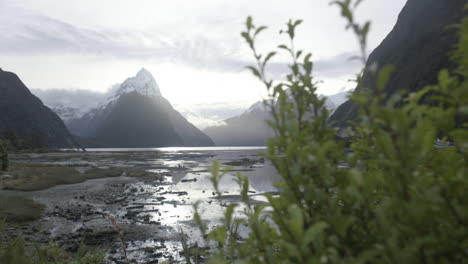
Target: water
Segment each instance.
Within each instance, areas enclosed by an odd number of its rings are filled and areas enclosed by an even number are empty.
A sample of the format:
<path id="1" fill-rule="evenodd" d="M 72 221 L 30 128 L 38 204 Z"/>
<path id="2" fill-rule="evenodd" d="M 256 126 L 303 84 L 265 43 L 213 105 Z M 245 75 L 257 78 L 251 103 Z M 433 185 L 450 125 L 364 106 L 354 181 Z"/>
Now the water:
<path id="1" fill-rule="evenodd" d="M 193 151 L 197 152 L 216 151 L 242 151 L 247 150 L 245 151 L 254 150 L 261 151 L 266 149 L 266 147 L 239 146 L 232 146 L 234 147 L 226 146 L 218 146 L 214 147 L 173 147 L 151 148 L 86 148 L 86 151 L 95 152 L 120 152 L 143 151 L 153 151 L 172 152 L 187 151 L 191 152 Z M 72 150 L 70 149 L 63 149 L 66 150 Z"/>
<path id="2" fill-rule="evenodd" d="M 257 154 L 264 151 L 265 147 L 176 147 L 178 148 L 124 149 L 90 149 L 86 152 L 66 152 L 29 155 L 23 162 L 41 163 L 45 165 L 57 165 L 78 166 L 138 168 L 148 172 L 147 176 L 135 178 L 121 177 L 92 180 L 78 184 L 57 186 L 50 189 L 31 193 L 35 199 L 47 205 L 46 214 L 41 221 L 42 228 L 52 230 L 52 239 L 62 238 L 66 241 L 70 241 L 70 234 L 75 232 L 78 240 L 91 234 L 99 238 L 107 231 L 111 232 L 113 227 L 103 215 L 110 214 L 115 216 L 118 223 L 125 232 L 125 241 L 128 246 L 130 257 L 138 263 L 144 263 L 153 258 L 160 260 L 165 259 L 177 262 L 181 260 L 179 252 L 181 248 L 179 230 L 189 235 L 189 243 L 200 242 L 201 238 L 193 219 L 193 205 L 198 201 L 202 217 L 208 221 L 208 225 L 212 227 L 218 223 L 226 204 L 239 201 L 239 188 L 235 180 L 235 175 L 238 171 L 250 179 L 251 198 L 260 203 L 265 201 L 261 193 L 278 191 L 272 185 L 280 178 L 271 164 Z M 210 181 L 210 168 L 214 160 L 219 160 L 223 168 L 231 165 L 233 171 L 224 176 L 220 185 L 222 195 L 221 199 L 217 199 Z M 119 243 L 110 238 L 109 263 L 122 257 Z M 76 217 L 69 218 L 70 213 Z"/>

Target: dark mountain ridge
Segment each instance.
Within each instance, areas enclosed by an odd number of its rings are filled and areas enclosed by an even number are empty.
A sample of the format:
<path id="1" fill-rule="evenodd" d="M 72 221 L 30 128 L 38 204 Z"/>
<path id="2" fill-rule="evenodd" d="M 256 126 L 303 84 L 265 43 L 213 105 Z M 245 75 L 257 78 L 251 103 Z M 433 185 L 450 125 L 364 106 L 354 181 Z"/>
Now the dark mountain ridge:
<path id="1" fill-rule="evenodd" d="M 408 0 L 400 14 L 394 28 L 378 47 L 370 54 L 366 67 L 377 63 L 378 68 L 388 65 L 394 65 L 395 69 L 387 85 L 385 92 L 389 95 L 402 90 L 410 91 L 417 91 L 428 85 L 436 83 L 439 70 L 446 68 L 454 68 L 453 64 L 450 60 L 450 53 L 457 41 L 456 30 L 448 26 L 458 24 L 467 13 L 463 6 L 468 4 L 468 0 Z M 340 125 L 345 125 L 346 121 L 356 120 L 358 112 L 358 105 L 348 100 L 336 110 L 330 118 L 331 122 L 336 122 Z M 356 88 L 355 92 L 359 93 L 365 87 L 371 87 L 374 81 L 370 74 L 364 73 L 362 85 Z"/>
<path id="2" fill-rule="evenodd" d="M 59 116 L 42 103 L 40 99 L 33 95 L 16 74 L 4 71 L 0 68 L 0 137 L 8 138 L 15 146 L 19 148 L 70 147 L 74 146 L 72 138 Z"/>

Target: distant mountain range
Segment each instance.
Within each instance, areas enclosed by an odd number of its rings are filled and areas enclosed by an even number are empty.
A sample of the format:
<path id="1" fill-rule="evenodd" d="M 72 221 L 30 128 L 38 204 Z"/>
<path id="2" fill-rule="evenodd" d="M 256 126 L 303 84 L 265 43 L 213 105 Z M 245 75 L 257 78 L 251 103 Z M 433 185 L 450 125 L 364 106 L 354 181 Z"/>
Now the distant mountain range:
<path id="1" fill-rule="evenodd" d="M 273 130 L 267 125 L 266 121 L 271 119 L 269 110 L 264 105 L 261 101 L 254 104 L 246 111 L 240 115 L 224 120 L 225 125 L 209 127 L 202 130 L 214 141 L 217 146 L 264 146 L 268 138 L 274 136 Z"/>
<path id="2" fill-rule="evenodd" d="M 34 90 L 55 112 L 61 116 L 71 133 L 79 137 L 85 146 L 114 147 L 198 146 L 261 146 L 265 145 L 267 139 L 273 136 L 273 132 L 266 122 L 270 116 L 269 110 L 265 108 L 261 101 L 255 103 L 242 113 L 226 119 L 209 121 L 212 125 L 205 128 L 201 131 L 186 119 L 206 119 L 215 114 L 226 115 L 231 112 L 240 112 L 228 104 L 224 108 L 218 105 L 197 106 L 198 112 L 189 111 L 191 107 L 183 110 L 184 116 L 174 109 L 168 101 L 163 97 L 153 76 L 147 70 L 143 69 L 134 77 L 129 78 L 121 84 L 114 85 L 107 94 L 80 90 Z M 326 106 L 329 110 L 333 111 L 347 99 L 350 90 L 333 95 L 327 96 Z"/>
<path id="3" fill-rule="evenodd" d="M 56 92 L 34 90 L 36 94 L 43 99 L 46 105 L 30 91 L 14 73 L 4 71 L 0 69 L 0 137 L 7 137 L 21 147 L 70 147 L 74 145 L 74 139 L 71 134 L 75 135 L 88 146 L 113 147 L 209 146 L 216 145 L 224 146 L 264 145 L 267 138 L 273 135 L 272 129 L 264 122 L 270 119 L 270 114 L 260 101 L 256 103 L 243 113 L 227 119 L 204 122 L 219 125 L 208 127 L 202 131 L 189 122 L 163 97 L 153 76 L 145 69 L 140 70 L 136 75 L 115 86 L 107 94 L 82 91 L 74 93 L 68 91 Z M 427 85 L 437 83 L 437 74 L 440 69 L 454 67 L 449 58 L 449 52 L 457 42 L 456 30 L 447 26 L 458 23 L 468 12 L 464 7 L 466 0 L 408 0 L 391 32 L 369 57 L 367 66 L 375 64 L 379 67 L 390 64 L 396 68 L 389 81 L 385 91 L 389 95 L 403 90 L 416 91 Z M 348 121 L 357 119 L 358 105 L 346 99 L 349 91 L 327 97 L 326 107 L 333 112 L 330 121 L 343 125 Z M 355 89 L 356 94 L 372 85 L 373 79 L 367 72 L 363 77 L 362 85 Z M 196 113 L 187 111 L 193 119 L 204 119 Z"/>
<path id="4" fill-rule="evenodd" d="M 201 131 L 189 122 L 163 97 L 153 76 L 145 69 L 140 70 L 135 77 L 129 78 L 109 92 L 104 100 L 103 94 L 83 91 L 75 92 L 56 91 L 54 93 L 38 90 L 34 91 L 43 97 L 47 103 L 53 107 L 54 111 L 49 108 L 24 85 L 16 74 L 0 70 L 0 138 L 6 138 L 19 148 L 31 148 L 58 147 L 62 148 L 77 147 L 79 141 L 82 146 L 103 147 L 155 147 L 178 146 L 214 146 L 213 141 Z"/>
<path id="5" fill-rule="evenodd" d="M 175 146 L 210 146 L 214 144 L 220 146 L 264 146 L 267 139 L 273 136 L 273 131 L 266 123 L 270 116 L 269 110 L 265 108 L 263 102 L 259 101 L 240 114 L 223 120 L 209 121 L 214 125 L 207 127 L 201 131 L 185 119 L 189 117 L 193 118 L 198 114 L 202 118 L 212 116 L 220 111 L 225 111 L 224 115 L 230 112 L 240 112 L 231 106 L 207 105 L 202 108 L 202 112 L 192 112 L 186 109 L 184 113 L 185 117 L 173 108 L 169 102 L 163 97 L 153 76 L 147 70 L 143 69 L 134 77 L 129 78 L 121 84 L 116 85 L 106 93 L 101 93 L 79 90 L 34 90 L 55 112 L 61 116 L 71 133 L 79 137 L 85 146 L 114 147 L 144 147 Z M 326 106 L 329 110 L 333 111 L 348 98 L 350 90 L 333 95 L 327 96 Z"/>
<path id="6" fill-rule="evenodd" d="M 17 75 L 11 72 L 7 72 L 0 69 L 0 138 L 7 138 L 17 148 L 72 147 L 74 146 L 74 140 L 67 130 L 63 122 L 58 115 L 42 103 L 42 101 L 30 92 Z"/>
<path id="7" fill-rule="evenodd" d="M 133 77 L 127 79 L 104 101 L 100 103 L 97 107 L 90 110 L 79 117 L 66 119 L 66 124 L 71 133 L 82 138 L 87 145 L 103 147 L 155 147 L 178 146 L 210 146 L 215 145 L 211 139 L 188 121 L 178 112 L 172 106 L 162 95 L 154 78 L 146 69 L 142 69 Z"/>
<path id="8" fill-rule="evenodd" d="M 274 133 L 271 127 L 267 124 L 267 120 L 271 120 L 270 111 L 261 100 L 252 105 L 250 108 L 240 115 L 224 120 L 223 125 L 208 127 L 203 130 L 208 136 L 212 138 L 216 145 L 221 146 L 264 146 L 268 138 L 274 136 Z M 326 107 L 332 112 L 339 106 L 346 101 L 351 91 L 347 91 L 329 96 L 321 96 L 326 98 Z"/>
<path id="9" fill-rule="evenodd" d="M 42 100 L 42 102 L 55 112 L 66 122 L 72 119 L 80 118 L 90 110 L 97 107 L 98 104 L 106 100 L 115 89 L 109 89 L 109 91 L 104 93 L 80 89 L 50 89 L 46 90 L 38 89 L 31 89 L 31 92 Z"/>

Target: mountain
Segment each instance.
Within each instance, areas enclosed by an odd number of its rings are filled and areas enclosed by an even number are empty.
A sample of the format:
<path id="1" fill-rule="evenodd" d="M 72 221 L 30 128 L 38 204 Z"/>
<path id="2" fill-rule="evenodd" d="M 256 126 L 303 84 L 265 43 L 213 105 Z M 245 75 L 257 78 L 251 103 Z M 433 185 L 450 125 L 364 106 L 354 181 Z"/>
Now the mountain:
<path id="1" fill-rule="evenodd" d="M 59 115 L 66 124 L 73 119 L 79 119 L 115 93 L 120 87 L 120 83 L 110 86 L 106 91 L 100 92 L 81 89 L 31 89 L 31 92 L 39 98 L 47 106 Z M 198 128 L 203 129 L 210 126 L 214 126 L 222 124 L 222 120 L 240 114 L 248 108 L 249 104 L 243 101 L 233 101 L 230 100 L 226 101 L 208 103 L 188 103 L 172 105 L 175 109 L 183 115 L 187 120 Z"/>
<path id="2" fill-rule="evenodd" d="M 326 96 L 327 99 L 326 104 L 327 108 L 332 112 L 336 111 L 337 108 L 348 100 L 348 97 L 352 94 L 353 90 L 350 90 L 342 92 L 332 95 Z"/>
<path id="3" fill-rule="evenodd" d="M 210 146 L 215 145 L 211 139 L 188 121 L 178 112 L 172 106 L 162 95 L 154 78 L 146 69 L 142 69 L 133 77 L 127 79 L 102 103 L 96 108 L 89 111 L 80 118 L 69 120 L 67 126 L 71 132 L 91 143 L 90 145 L 104 147 L 156 147 L 179 146 Z"/>
<path id="4" fill-rule="evenodd" d="M 372 66 L 375 62 L 379 68 L 386 65 L 395 65 L 395 70 L 387 85 L 385 92 L 390 95 L 402 90 L 416 91 L 428 85 L 436 83 L 439 70 L 443 68 L 454 68 L 449 59 L 449 53 L 457 42 L 456 30 L 447 26 L 460 23 L 462 17 L 468 13 L 464 8 L 468 0 L 408 0 L 400 14 L 394 28 L 378 47 L 371 53 L 368 59 L 367 66 Z M 342 125 L 347 121 L 357 119 L 358 106 L 351 101 L 347 101 L 335 111 L 330 120 Z M 357 94 L 363 89 L 372 85 L 373 79 L 367 72 L 363 77 L 363 84 L 354 90 Z"/>
<path id="5" fill-rule="evenodd" d="M 274 136 L 274 133 L 270 126 L 266 123 L 267 120 L 271 120 L 270 110 L 266 107 L 262 101 L 260 101 L 253 104 L 250 108 L 240 115 L 224 120 L 223 125 L 209 127 L 203 130 L 214 141 L 217 146 L 264 146 L 268 138 Z M 345 101 L 350 93 L 350 90 L 333 95 L 327 96 L 322 95 L 319 97 L 325 97 L 326 99 L 325 105 L 330 112 L 332 112 L 341 104 Z"/>
<path id="6" fill-rule="evenodd" d="M 38 89 L 31 89 L 32 93 L 42 100 L 43 103 L 55 112 L 66 122 L 72 119 L 76 119 L 81 117 L 90 110 L 96 107 L 98 103 L 105 100 L 108 94 L 80 89 L 66 90 L 68 89 L 50 89 L 46 90 Z"/>
<path id="7" fill-rule="evenodd" d="M 57 147 L 69 147 L 73 146 L 73 140 L 60 117 L 50 109 L 44 105 L 40 99 L 33 95 L 16 74 L 4 71 L 0 69 L 0 137 L 10 138 L 17 147 L 22 148 Z"/>
<path id="8" fill-rule="evenodd" d="M 250 108 L 240 115 L 224 120 L 225 125 L 210 127 L 203 130 L 214 141 L 217 146 L 263 146 L 266 144 L 266 140 L 274 135 L 273 130 L 267 125 L 266 121 L 271 119 L 269 111 L 261 101 L 252 105 Z"/>

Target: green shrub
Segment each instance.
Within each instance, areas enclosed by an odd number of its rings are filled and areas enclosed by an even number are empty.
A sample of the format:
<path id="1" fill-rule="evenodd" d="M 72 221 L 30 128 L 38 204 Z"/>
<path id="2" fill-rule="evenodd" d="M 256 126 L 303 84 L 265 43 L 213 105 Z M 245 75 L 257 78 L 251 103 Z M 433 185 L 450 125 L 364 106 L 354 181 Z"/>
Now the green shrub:
<path id="1" fill-rule="evenodd" d="M 22 238 L 19 237 L 10 241 L 0 241 L 0 263 L 5 264 L 62 264 L 66 263 L 75 264 L 100 264 L 104 263 L 105 255 L 104 253 L 86 249 L 82 244 L 76 256 L 69 256 L 64 250 L 54 243 L 44 246 L 36 246 L 29 249 Z"/>
<path id="2" fill-rule="evenodd" d="M 116 167 L 102 168 L 92 167 L 81 173 L 75 167 L 59 166 L 36 164 L 21 164 L 20 166 L 16 165 L 11 167 L 8 175 L 0 175 L 0 187 L 11 190 L 26 191 L 32 191 L 41 190 L 64 184 L 73 184 L 83 182 L 87 180 L 111 177 L 119 177 L 123 175 L 130 177 L 142 177 L 152 174 L 143 169 L 135 168 L 122 168 Z"/>
<path id="3" fill-rule="evenodd" d="M 65 263 L 76 264 L 100 264 L 104 263 L 105 255 L 104 253 L 92 249 L 88 249 L 84 244 L 81 244 L 75 256 L 72 256 L 67 253 L 59 246 L 55 243 L 50 243 L 47 245 L 36 245 L 26 244 L 24 240 L 21 236 L 11 239 L 4 233 L 4 229 L 7 227 L 5 218 L 0 218 L 0 263 L 5 264 L 61 264 Z"/>
<path id="4" fill-rule="evenodd" d="M 2 165 L 1 164 L 0 170 L 3 171 L 8 171 L 9 165 L 9 161 L 7 149 L 6 144 L 2 141 L 4 141 L 1 137 L 0 139 L 0 161 Z"/>
<path id="5" fill-rule="evenodd" d="M 53 167 L 49 166 L 13 166 L 9 173 L 12 177 L 5 179 L 0 179 L 3 182 L 4 188 L 13 190 L 26 191 L 32 191 L 45 189 L 62 184 L 70 184 L 82 182 L 87 179 L 78 171 L 75 168 L 62 166 Z"/>
<path id="6" fill-rule="evenodd" d="M 19 196 L 16 195 L 0 194 L 0 219 L 4 219 L 9 222 L 16 223 L 20 223 L 29 221 L 39 219 L 42 213 L 44 206 L 32 200 L 32 199 Z"/>
<path id="7" fill-rule="evenodd" d="M 241 189 L 242 203 L 228 205 L 221 226 L 209 230 L 197 210 L 194 216 L 205 239 L 205 246 L 212 246 L 208 251 L 199 250 L 196 254 L 209 255 L 209 263 L 463 263 L 468 261 L 468 137 L 468 18 L 464 19 L 460 26 L 460 42 L 452 58 L 460 66 L 454 71 L 440 70 L 439 83 L 412 94 L 394 94 L 388 99 L 383 91 L 394 69 L 390 65 L 377 72 L 373 67 L 363 70 L 374 77 L 376 81 L 372 87 L 363 87 L 363 92 L 350 98 L 360 106 L 359 119 L 348 133 L 352 135 L 352 154 L 346 154 L 344 143 L 335 140 L 336 131 L 327 124 L 329 114 L 321 98 L 316 94 L 317 84 L 312 74 L 311 55 L 294 49 L 295 29 L 302 21 L 288 21 L 286 30 L 280 31 L 289 38 L 290 44 L 277 47 L 291 55 L 290 71 L 285 82 L 273 81 L 266 76 L 266 66 L 275 53 L 260 54 L 255 45 L 256 38 L 266 27 L 256 27 L 249 16 L 242 36 L 252 50 L 258 66 L 249 68 L 266 86 L 273 102 L 270 106 L 274 119 L 270 124 L 277 135 L 269 140 L 265 157 L 271 161 L 283 179 L 277 186 L 281 191 L 279 196 L 266 195 L 269 202 L 265 205 L 252 205 L 248 197 L 249 180 L 238 173 L 238 182 Z M 353 15 L 355 9 L 361 1 L 342 0 L 333 2 L 339 6 L 343 16 L 358 38 L 362 53 L 362 62 L 366 61 L 366 46 L 369 23 L 359 24 Z M 216 189 L 223 174 L 215 162 L 212 181 Z M 452 138 L 455 145 L 441 148 L 433 146 L 440 135 L 442 142 Z M 250 231 L 247 237 L 240 238 L 239 225 L 247 225 Z M 199 260 L 188 256 L 192 251 L 185 253 L 189 262 Z M 235 210 L 240 210 L 243 217 L 235 217 Z M 346 162 L 350 168 L 343 169 L 340 162 Z M 361 82 L 361 73 L 356 80 Z"/>

